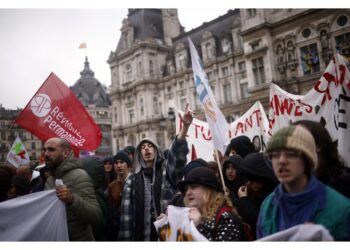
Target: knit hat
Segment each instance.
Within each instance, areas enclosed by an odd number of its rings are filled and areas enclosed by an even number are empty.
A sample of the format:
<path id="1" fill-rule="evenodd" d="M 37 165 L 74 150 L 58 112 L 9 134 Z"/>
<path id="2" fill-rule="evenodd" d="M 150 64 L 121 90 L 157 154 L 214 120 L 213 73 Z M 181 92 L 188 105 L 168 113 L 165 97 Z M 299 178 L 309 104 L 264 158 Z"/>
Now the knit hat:
<path id="1" fill-rule="evenodd" d="M 231 151 L 233 148 L 239 156 L 240 155 L 243 159 L 247 154 L 254 152 L 255 150 L 254 144 L 251 141 L 247 136 L 242 135 L 232 139 L 230 143 L 230 147 Z"/>
<path id="2" fill-rule="evenodd" d="M 317 163 L 317 158 L 316 147 L 314 139 L 311 133 L 307 129 L 300 125 L 296 126 L 293 125 L 288 127 L 283 128 L 276 132 L 270 139 L 267 145 L 266 153 L 270 153 L 274 151 L 285 149 L 292 149 L 300 151 L 306 156 L 310 163 L 311 168 L 315 170 Z"/>
<path id="3" fill-rule="evenodd" d="M 263 153 L 252 153 L 248 155 L 242 160 L 240 167 L 241 169 L 241 174 L 248 180 L 254 181 L 269 182 L 277 183 L 278 181 L 275 176 L 273 171 L 272 168 L 271 162 L 266 159 L 265 158 Z"/>
<path id="4" fill-rule="evenodd" d="M 209 169 L 209 164 L 204 160 L 200 158 L 198 158 L 196 159 L 191 161 L 187 164 L 183 170 L 183 175 L 186 176 L 188 174 L 193 170 L 199 167 L 208 167 Z"/>
<path id="5" fill-rule="evenodd" d="M 123 149 L 126 153 L 130 154 L 134 154 L 135 152 L 135 147 L 131 146 L 127 146 Z"/>
<path id="6" fill-rule="evenodd" d="M 189 184 L 199 184 L 213 189 L 222 192 L 222 189 L 220 184 L 213 170 L 207 167 L 197 167 L 190 172 L 186 175 L 183 181 L 179 181 L 177 185 L 182 194 L 185 194 L 186 186 Z"/>
<path id="7" fill-rule="evenodd" d="M 129 168 L 132 164 L 131 161 L 128 155 L 125 151 L 121 150 L 117 152 L 117 153 L 113 158 L 113 165 L 115 161 L 120 160 L 125 162 L 128 166 Z"/>
<path id="8" fill-rule="evenodd" d="M 113 163 L 113 157 L 109 156 L 107 157 L 105 157 L 103 161 L 104 164 L 107 162 Z"/>

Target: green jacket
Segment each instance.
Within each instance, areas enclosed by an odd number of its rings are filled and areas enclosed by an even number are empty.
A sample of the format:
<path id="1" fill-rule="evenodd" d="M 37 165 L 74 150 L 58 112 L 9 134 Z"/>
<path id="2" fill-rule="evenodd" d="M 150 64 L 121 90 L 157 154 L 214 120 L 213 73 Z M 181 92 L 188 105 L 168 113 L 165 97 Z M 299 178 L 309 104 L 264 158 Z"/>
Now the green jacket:
<path id="1" fill-rule="evenodd" d="M 319 210 L 314 214 L 313 218 L 310 222 L 323 225 L 324 227 L 328 229 L 334 240 L 349 240 L 350 234 L 350 200 L 348 199 L 331 188 L 326 185 L 326 203 L 324 208 Z M 277 205 L 273 204 L 274 196 L 274 191 L 265 199 L 260 208 L 260 212 L 258 221 L 257 226 L 257 238 L 273 234 L 278 232 L 277 227 L 278 214 L 277 211 Z"/>
<path id="2" fill-rule="evenodd" d="M 52 171 L 52 175 L 47 180 L 45 188 L 46 190 L 51 189 L 55 189 L 55 179 L 62 179 L 64 183 L 74 196 L 74 201 L 70 204 L 66 206 L 67 222 L 70 241 L 92 241 L 94 238 L 91 225 L 97 225 L 104 222 L 103 214 L 95 194 L 93 182 L 81 165 L 80 161 L 74 158 L 73 152 L 69 156 L 59 167 Z"/>

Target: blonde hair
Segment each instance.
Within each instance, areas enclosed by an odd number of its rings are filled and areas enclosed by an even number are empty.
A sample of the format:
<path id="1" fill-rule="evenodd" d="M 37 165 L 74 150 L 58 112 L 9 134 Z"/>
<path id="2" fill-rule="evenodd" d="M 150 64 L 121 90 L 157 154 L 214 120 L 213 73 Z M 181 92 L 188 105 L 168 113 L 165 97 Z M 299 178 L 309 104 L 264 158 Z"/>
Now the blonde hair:
<path id="1" fill-rule="evenodd" d="M 223 193 L 214 189 L 201 185 L 203 187 L 204 191 L 204 200 L 205 204 L 202 210 L 202 215 L 204 219 L 209 219 L 209 220 L 216 217 L 216 214 L 219 209 L 223 206 L 229 207 L 232 208 L 233 212 L 237 214 L 238 214 L 231 201 L 230 198 Z M 188 206 L 188 202 L 186 198 L 185 197 L 184 202 L 185 206 Z"/>

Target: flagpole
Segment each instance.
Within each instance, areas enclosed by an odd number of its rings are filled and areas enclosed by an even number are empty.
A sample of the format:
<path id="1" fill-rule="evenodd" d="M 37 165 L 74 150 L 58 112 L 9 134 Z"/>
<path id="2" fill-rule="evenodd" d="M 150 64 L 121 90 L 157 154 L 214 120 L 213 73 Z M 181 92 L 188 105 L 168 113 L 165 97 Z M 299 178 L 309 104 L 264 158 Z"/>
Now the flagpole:
<path id="1" fill-rule="evenodd" d="M 340 55 L 339 50 L 336 50 L 335 57 L 334 55 L 335 63 L 335 67 L 336 71 L 335 69 L 336 77 L 336 84 L 339 84 L 340 79 L 339 64 L 338 55 Z"/>
<path id="2" fill-rule="evenodd" d="M 216 158 L 218 165 L 220 176 L 220 177 L 222 184 L 225 195 L 229 195 L 229 192 L 228 194 L 227 190 L 223 176 L 221 164 L 218 153 L 218 150 L 216 149 L 214 149 L 216 157 Z"/>

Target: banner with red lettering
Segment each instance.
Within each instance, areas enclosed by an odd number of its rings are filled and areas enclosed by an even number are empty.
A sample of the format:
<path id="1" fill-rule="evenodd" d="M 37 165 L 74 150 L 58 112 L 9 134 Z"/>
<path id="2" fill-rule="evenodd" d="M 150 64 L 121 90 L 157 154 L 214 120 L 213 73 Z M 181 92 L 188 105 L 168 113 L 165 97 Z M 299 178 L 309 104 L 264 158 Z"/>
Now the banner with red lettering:
<path id="1" fill-rule="evenodd" d="M 348 60 L 337 54 L 330 62 L 322 76 L 310 91 L 304 96 L 291 94 L 283 90 L 276 85 L 272 84 L 270 88 L 269 122 L 270 132 L 272 134 L 279 129 L 288 125 L 292 122 L 303 119 L 308 120 L 318 121 L 325 125 L 333 140 L 338 142 L 338 149 L 339 153 L 345 161 L 348 166 L 350 166 L 350 86 L 350 73 L 346 65 Z"/>
<path id="2" fill-rule="evenodd" d="M 63 138 L 70 142 L 72 146 L 82 150 L 93 151 L 100 145 L 102 134 L 100 129 L 88 112 L 75 95 L 54 73 L 51 73 L 14 122 L 44 141 L 52 137 L 58 137 Z"/>
<path id="3" fill-rule="evenodd" d="M 230 141 L 234 137 L 241 135 L 245 135 L 250 138 L 256 147 L 256 151 L 264 151 L 269 137 L 268 130 L 269 132 L 269 124 L 268 119 L 261 103 L 258 101 L 243 115 L 230 124 L 230 129 L 227 135 Z M 191 124 L 187 134 L 187 141 L 189 146 L 190 152 L 187 156 L 189 161 L 191 161 L 192 150 L 195 150 L 197 157 L 209 161 L 213 160 L 214 146 L 213 147 L 211 132 L 207 123 L 194 118 L 192 124 Z M 176 121 L 176 128 L 177 134 L 180 130 L 182 125 L 181 120 L 184 111 L 177 110 Z"/>

